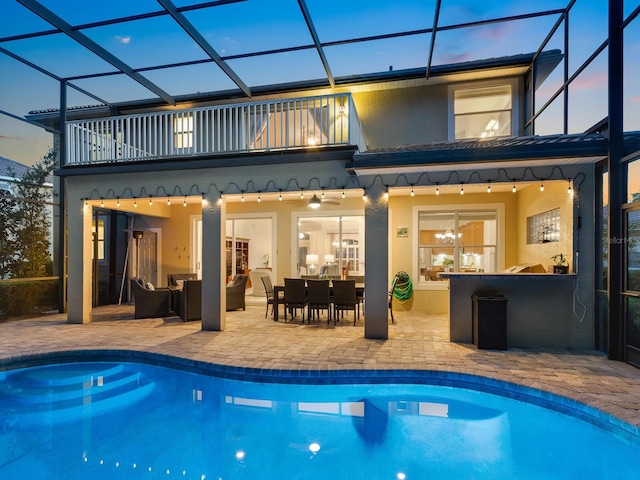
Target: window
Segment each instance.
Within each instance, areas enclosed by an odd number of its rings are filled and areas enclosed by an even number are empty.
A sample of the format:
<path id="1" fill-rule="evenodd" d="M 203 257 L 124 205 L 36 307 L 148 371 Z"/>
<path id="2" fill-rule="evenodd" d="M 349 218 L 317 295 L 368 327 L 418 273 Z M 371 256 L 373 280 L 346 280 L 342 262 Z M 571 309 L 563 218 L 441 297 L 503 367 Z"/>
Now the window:
<path id="1" fill-rule="evenodd" d="M 420 282 L 436 282 L 441 280 L 437 274 L 444 271 L 471 272 L 495 272 L 497 268 L 497 222 L 498 214 L 496 210 L 483 210 L 473 211 L 456 210 L 452 211 L 418 211 L 418 263 Z"/>
<path id="2" fill-rule="evenodd" d="M 193 147 L 193 133 L 194 129 L 193 122 L 193 116 L 188 113 L 179 113 L 174 119 L 174 147 L 178 149 L 187 149 Z"/>
<path id="3" fill-rule="evenodd" d="M 454 132 L 453 139 L 486 138 L 512 135 L 512 107 L 513 87 L 510 83 L 506 85 L 497 85 L 472 88 L 458 88 L 453 91 L 453 128 Z"/>
<path id="4" fill-rule="evenodd" d="M 560 207 L 549 211 L 527 217 L 527 243 L 530 244 L 556 242 L 560 242 Z"/>
<path id="5" fill-rule="evenodd" d="M 364 217 L 359 215 L 354 216 L 323 216 L 303 217 L 297 218 L 298 232 L 298 250 L 297 265 L 300 273 L 332 276 L 340 276 L 344 267 L 348 268 L 348 276 L 365 276 L 364 247 Z"/>

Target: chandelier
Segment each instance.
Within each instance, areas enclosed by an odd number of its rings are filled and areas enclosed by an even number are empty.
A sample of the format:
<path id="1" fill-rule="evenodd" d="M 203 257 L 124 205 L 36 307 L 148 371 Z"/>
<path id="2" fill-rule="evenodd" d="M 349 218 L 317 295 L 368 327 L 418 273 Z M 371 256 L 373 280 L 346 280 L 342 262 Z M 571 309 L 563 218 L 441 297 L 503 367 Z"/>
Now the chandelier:
<path id="1" fill-rule="evenodd" d="M 451 230 L 450 227 L 449 229 L 448 227 L 444 233 L 436 233 L 435 235 L 436 239 L 438 239 L 440 243 L 447 244 L 453 244 L 456 236 Z M 461 238 L 462 234 L 463 233 L 458 233 L 456 238 Z"/>

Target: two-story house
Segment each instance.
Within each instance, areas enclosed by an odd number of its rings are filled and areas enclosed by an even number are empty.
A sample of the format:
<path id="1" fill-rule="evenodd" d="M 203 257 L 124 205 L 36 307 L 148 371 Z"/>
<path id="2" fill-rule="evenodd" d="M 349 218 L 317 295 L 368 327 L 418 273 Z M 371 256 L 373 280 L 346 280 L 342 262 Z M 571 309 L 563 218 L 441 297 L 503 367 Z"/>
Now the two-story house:
<path id="1" fill-rule="evenodd" d="M 567 104 L 559 114 L 566 126 L 543 136 L 533 126 L 541 114 L 537 94 L 548 78 L 561 70 L 566 53 L 543 46 L 536 52 L 478 60 L 380 72 L 252 87 L 249 95 L 243 83 L 231 72 L 238 89 L 174 96 L 175 106 L 162 97 L 67 110 L 62 94 L 61 109 L 30 112 L 29 120 L 60 131 L 62 185 L 66 207 L 67 294 L 69 322 L 90 322 L 92 306 L 120 299 L 128 278 L 141 275 L 156 285 L 164 285 L 167 273 L 194 271 L 202 280 L 202 328 L 208 330 L 225 329 L 225 287 L 230 275 L 262 267 L 270 268 L 275 281 L 312 272 L 342 271 L 365 280 L 364 337 L 385 339 L 389 334 L 387 290 L 395 272 L 407 272 L 412 280 L 414 294 L 395 308 L 451 316 L 451 340 L 471 341 L 471 293 L 505 293 L 511 317 L 519 319 L 511 339 L 516 345 L 598 348 L 612 339 L 602 308 L 593 292 L 604 289 L 605 271 L 621 275 L 622 265 L 606 263 L 599 233 L 608 212 L 601 201 L 608 160 L 631 162 L 640 150 L 637 134 L 622 135 L 614 87 L 610 87 L 609 119 L 581 133 L 566 134 Z M 547 273 L 561 253 L 571 273 L 563 276 Z M 613 357 L 623 358 L 620 341 L 624 328 L 616 317 Z M 610 78 L 621 76 L 622 59 L 611 59 Z M 572 83 L 565 70 L 563 83 L 550 103 Z M 141 245 L 133 240 L 132 231 L 144 231 Z"/>

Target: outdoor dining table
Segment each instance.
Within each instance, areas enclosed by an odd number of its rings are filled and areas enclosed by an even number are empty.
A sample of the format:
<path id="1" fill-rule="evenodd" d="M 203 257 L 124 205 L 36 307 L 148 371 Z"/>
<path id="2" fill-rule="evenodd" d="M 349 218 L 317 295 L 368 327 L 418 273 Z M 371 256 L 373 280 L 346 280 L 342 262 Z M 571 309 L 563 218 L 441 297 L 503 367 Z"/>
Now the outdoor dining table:
<path id="1" fill-rule="evenodd" d="M 284 298 L 280 298 L 280 292 L 285 292 L 285 287 L 284 283 L 274 285 L 274 304 L 273 308 L 274 314 L 274 321 L 278 321 L 279 317 L 279 306 L 281 303 L 284 304 Z M 355 283 L 356 291 L 356 296 L 364 296 L 364 283 Z M 330 282 L 329 287 L 330 291 L 330 295 L 333 296 L 333 284 L 334 283 Z"/>

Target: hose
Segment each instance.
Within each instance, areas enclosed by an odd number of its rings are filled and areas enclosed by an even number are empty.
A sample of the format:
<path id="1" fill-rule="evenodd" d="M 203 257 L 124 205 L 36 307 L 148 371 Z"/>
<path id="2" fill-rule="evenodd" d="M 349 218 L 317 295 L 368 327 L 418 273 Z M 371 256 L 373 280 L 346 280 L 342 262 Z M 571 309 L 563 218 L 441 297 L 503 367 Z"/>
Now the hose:
<path id="1" fill-rule="evenodd" d="M 401 271 L 396 274 L 398 280 L 395 287 L 393 291 L 393 296 L 397 299 L 401 301 L 405 301 L 409 299 L 412 295 L 413 290 L 412 283 L 410 276 L 405 271 Z"/>

